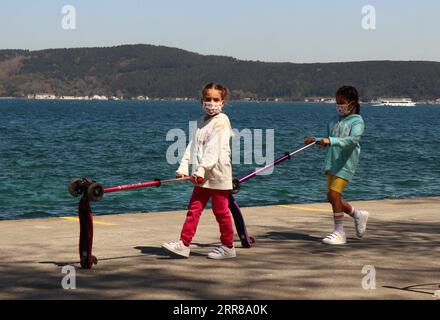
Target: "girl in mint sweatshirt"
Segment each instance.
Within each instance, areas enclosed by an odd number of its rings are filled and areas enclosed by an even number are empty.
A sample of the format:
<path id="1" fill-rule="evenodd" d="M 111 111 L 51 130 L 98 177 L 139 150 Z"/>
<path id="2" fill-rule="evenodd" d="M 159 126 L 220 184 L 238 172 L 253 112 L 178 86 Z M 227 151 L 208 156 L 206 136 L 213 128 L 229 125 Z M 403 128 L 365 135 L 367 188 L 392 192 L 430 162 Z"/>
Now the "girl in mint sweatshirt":
<path id="1" fill-rule="evenodd" d="M 346 236 L 343 223 L 345 213 L 354 219 L 357 237 L 361 239 L 366 230 L 369 212 L 357 210 L 341 198 L 346 187 L 352 179 L 355 173 L 359 160 L 361 148 L 359 143 L 364 132 L 364 121 L 360 114 L 359 95 L 355 87 L 349 86 L 344 86 L 337 91 L 336 98 L 338 115 L 330 122 L 327 128 L 327 137 L 321 138 L 317 138 L 310 136 L 305 139 L 305 144 L 309 144 L 315 141 L 320 145 L 328 148 L 325 164 L 325 173 L 327 177 L 327 197 L 332 206 L 335 225 L 334 231 L 329 235 L 323 239 L 323 243 L 331 245 L 339 245 L 346 244 Z"/>

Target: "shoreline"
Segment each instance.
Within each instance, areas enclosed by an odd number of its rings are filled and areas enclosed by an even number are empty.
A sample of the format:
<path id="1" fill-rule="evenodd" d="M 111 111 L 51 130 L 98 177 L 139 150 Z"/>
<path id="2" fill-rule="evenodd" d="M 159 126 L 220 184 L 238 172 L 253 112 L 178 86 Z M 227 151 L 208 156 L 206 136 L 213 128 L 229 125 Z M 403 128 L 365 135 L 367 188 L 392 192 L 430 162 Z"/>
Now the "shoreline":
<path id="1" fill-rule="evenodd" d="M 76 102 L 80 103 L 85 102 L 125 102 L 142 103 L 144 104 L 158 102 L 168 102 L 191 103 L 199 102 L 198 98 L 181 98 L 177 97 L 155 98 L 151 98 L 148 100 L 126 99 L 87 99 L 64 99 L 60 98 L 52 99 L 31 99 L 24 97 L 0 97 L 0 101 L 14 100 L 27 101 L 54 102 Z M 320 105 L 332 105 L 332 102 L 315 102 L 300 100 L 291 100 L 279 98 L 280 99 L 274 98 L 275 99 L 249 100 L 245 99 L 241 100 L 236 100 L 232 99 L 227 102 L 232 103 L 256 103 L 279 104 L 297 104 Z M 440 102 L 420 100 L 422 101 L 415 100 L 414 102 L 419 106 L 440 106 Z M 374 104 L 378 102 L 370 102 L 364 101 L 360 104 L 378 107 Z"/>
<path id="2" fill-rule="evenodd" d="M 143 212 L 110 213 L 99 214 L 95 214 L 93 206 L 93 202 L 92 205 L 93 217 L 123 216 L 126 215 L 144 215 L 142 214 L 152 215 L 171 212 L 175 212 L 186 211 L 186 209 L 175 209 L 155 211 Z M 416 196 L 412 197 L 392 198 L 366 199 L 350 199 L 346 201 L 353 202 L 369 202 L 384 201 L 417 200 L 422 200 L 427 199 L 436 198 L 440 197 L 440 195 L 434 195 L 430 196 Z M 73 214 L 67 215 L 60 214 L 58 215 L 52 215 L 45 217 L 37 217 L 15 218 L 9 219 L 0 217 L 0 223 L 7 221 L 20 221 L 54 219 L 66 218 L 73 217 L 77 217 L 77 214 Z M 287 203 L 281 203 L 253 206 L 255 205 L 244 206 L 240 206 L 240 208 L 244 209 L 256 207 L 261 208 L 284 205 L 298 205 L 296 206 L 315 204 L 322 205 L 326 205 L 330 206 L 329 202 L 323 201 L 321 202 L 311 201 L 309 202 Z M 210 210 L 210 203 L 207 203 L 209 207 L 205 208 L 204 212 Z M 77 211 L 76 205 L 71 207 Z"/>

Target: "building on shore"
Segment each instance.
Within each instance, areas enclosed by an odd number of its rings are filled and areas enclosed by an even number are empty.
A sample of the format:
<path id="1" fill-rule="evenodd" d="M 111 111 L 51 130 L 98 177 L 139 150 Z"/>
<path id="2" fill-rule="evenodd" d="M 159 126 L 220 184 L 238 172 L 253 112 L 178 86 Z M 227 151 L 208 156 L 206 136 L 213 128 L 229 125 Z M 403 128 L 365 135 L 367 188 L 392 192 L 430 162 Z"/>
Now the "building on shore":
<path id="1" fill-rule="evenodd" d="M 25 97 L 28 99 L 43 100 L 83 100 L 81 101 L 88 100 L 109 100 L 109 98 L 103 95 L 95 95 L 88 97 L 90 96 L 58 96 L 52 93 L 39 93 L 35 94 L 29 94 Z M 112 97 L 112 99 L 116 100 L 120 100 L 118 98 Z"/>
<path id="2" fill-rule="evenodd" d="M 95 95 L 91 97 L 91 100 L 109 100 L 108 97 L 105 96 Z"/>
<path id="3" fill-rule="evenodd" d="M 35 94 L 34 99 L 39 100 L 53 100 L 57 99 L 56 95 L 52 93 L 44 93 L 40 94 Z"/>
<path id="4" fill-rule="evenodd" d="M 133 97 L 132 100 L 143 101 L 148 101 L 151 99 L 147 96 L 144 96 L 140 95 L 142 96 Z"/>
<path id="5" fill-rule="evenodd" d="M 389 106 L 408 107 L 415 107 L 416 105 L 416 103 L 410 98 L 381 98 L 379 103 L 375 104 L 375 106 Z"/>
<path id="6" fill-rule="evenodd" d="M 334 97 L 323 97 L 317 96 L 315 97 L 311 96 L 313 97 L 307 97 L 303 100 L 306 102 L 311 103 L 336 103 L 336 101 Z"/>
<path id="7" fill-rule="evenodd" d="M 57 99 L 64 100 L 88 100 L 91 99 L 87 96 L 61 96 Z"/>

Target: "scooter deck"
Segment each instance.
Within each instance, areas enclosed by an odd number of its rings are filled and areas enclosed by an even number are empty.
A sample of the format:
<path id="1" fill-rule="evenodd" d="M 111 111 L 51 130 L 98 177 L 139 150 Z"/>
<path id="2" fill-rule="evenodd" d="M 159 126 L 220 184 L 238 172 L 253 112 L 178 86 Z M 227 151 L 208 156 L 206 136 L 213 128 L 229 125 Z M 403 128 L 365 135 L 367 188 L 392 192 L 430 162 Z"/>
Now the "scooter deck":
<path id="1" fill-rule="evenodd" d="M 90 206 L 90 202 L 87 196 L 83 196 L 80 201 L 78 208 L 80 224 L 80 235 L 79 248 L 80 260 L 81 266 L 85 269 L 91 269 L 95 263 L 97 265 L 97 258 L 92 255 L 93 235 L 93 216 L 92 211 Z"/>
<path id="2" fill-rule="evenodd" d="M 248 234 L 246 226 L 242 213 L 237 201 L 235 199 L 231 193 L 229 196 L 229 208 L 233 217 L 235 224 L 236 230 L 241 242 L 242 246 L 245 248 L 251 248 L 255 242 L 255 238 L 252 237 Z"/>

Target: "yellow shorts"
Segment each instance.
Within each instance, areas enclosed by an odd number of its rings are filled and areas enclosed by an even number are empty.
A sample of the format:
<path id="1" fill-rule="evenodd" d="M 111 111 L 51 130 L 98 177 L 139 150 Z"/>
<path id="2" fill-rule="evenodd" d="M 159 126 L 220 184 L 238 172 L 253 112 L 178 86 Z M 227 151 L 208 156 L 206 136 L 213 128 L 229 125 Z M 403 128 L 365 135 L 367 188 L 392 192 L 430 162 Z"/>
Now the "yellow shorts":
<path id="1" fill-rule="evenodd" d="M 339 177 L 335 176 L 331 174 L 327 174 L 327 192 L 332 191 L 339 192 L 341 195 L 348 184 L 350 182 L 346 180 Z"/>

